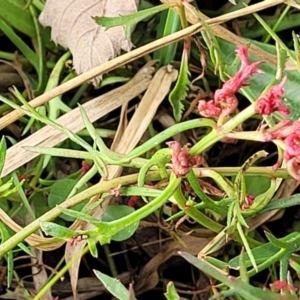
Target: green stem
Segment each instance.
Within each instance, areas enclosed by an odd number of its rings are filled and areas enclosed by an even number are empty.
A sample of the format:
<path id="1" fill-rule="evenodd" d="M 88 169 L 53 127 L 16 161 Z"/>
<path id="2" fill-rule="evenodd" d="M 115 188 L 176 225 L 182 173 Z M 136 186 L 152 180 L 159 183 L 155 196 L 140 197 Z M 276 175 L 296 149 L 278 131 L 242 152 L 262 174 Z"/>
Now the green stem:
<path id="1" fill-rule="evenodd" d="M 182 210 L 190 217 L 206 228 L 218 233 L 218 232 L 222 231 L 223 227 L 223 226 L 216 222 L 211 219 L 204 214 L 202 213 L 193 206 L 186 206 L 186 199 L 183 194 L 180 186 L 178 186 L 174 194 L 174 197 L 180 209 Z"/>
<path id="2" fill-rule="evenodd" d="M 110 249 L 108 244 L 102 246 L 103 249 L 108 263 L 109 268 L 111 272 L 111 274 L 115 279 L 118 275 L 117 267 L 113 258 L 111 255 Z"/>
<path id="3" fill-rule="evenodd" d="M 0 257 L 3 257 L 8 251 L 12 249 L 27 238 L 31 234 L 38 230 L 40 226 L 40 221 L 50 221 L 58 217 L 61 213 L 60 207 L 66 208 L 70 208 L 74 206 L 95 195 L 100 194 L 107 192 L 121 184 L 122 185 L 128 185 L 133 184 L 137 182 L 138 174 L 129 175 L 121 177 L 107 181 L 103 181 L 91 187 L 69 199 L 47 212 L 37 219 L 32 222 L 21 230 L 16 233 L 9 239 L 0 245 Z M 147 180 L 158 180 L 161 178 L 158 172 L 149 174 Z"/>
<path id="4" fill-rule="evenodd" d="M 199 119 L 191 120 L 177 124 L 165 130 L 146 142 L 142 145 L 136 148 L 126 155 L 126 158 L 131 159 L 140 156 L 153 148 L 157 145 L 163 142 L 181 132 L 195 128 L 203 127 L 207 127 L 216 128 L 216 123 L 212 120 L 204 118 Z"/>
<path id="5" fill-rule="evenodd" d="M 286 251 L 286 249 L 280 249 L 277 253 L 257 266 L 257 270 L 253 269 L 252 268 L 249 272 L 248 270 L 247 274 L 250 278 L 251 277 L 258 273 L 267 268 L 271 265 L 275 263 L 281 259 L 284 255 Z"/>
<path id="6" fill-rule="evenodd" d="M 181 182 L 181 178 L 176 178 L 173 172 L 170 177 L 169 184 L 162 193 L 162 194 L 144 206 L 137 210 L 131 214 L 120 219 L 110 222 L 104 222 L 96 229 L 99 234 L 99 240 L 101 244 L 105 244 L 110 242 L 111 237 L 120 231 L 148 216 L 150 214 L 154 212 L 158 209 L 165 203 L 166 203 L 173 194 Z M 96 232 L 93 230 L 92 231 L 88 231 L 85 233 L 90 234 Z"/>
<path id="7" fill-rule="evenodd" d="M 193 146 L 190 150 L 190 154 L 193 156 L 200 154 L 215 143 L 223 138 L 229 133 L 234 130 L 237 126 L 241 124 L 255 114 L 255 104 L 252 104 L 238 114 L 232 118 L 227 122 L 217 129 L 214 129 L 201 140 Z"/>

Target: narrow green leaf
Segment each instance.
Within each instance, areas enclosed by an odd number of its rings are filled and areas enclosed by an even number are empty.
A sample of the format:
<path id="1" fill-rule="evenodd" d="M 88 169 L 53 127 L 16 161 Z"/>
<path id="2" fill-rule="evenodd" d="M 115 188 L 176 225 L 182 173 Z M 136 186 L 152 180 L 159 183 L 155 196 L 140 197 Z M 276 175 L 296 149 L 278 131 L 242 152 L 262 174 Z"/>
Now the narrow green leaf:
<path id="1" fill-rule="evenodd" d="M 179 74 L 176 84 L 174 88 L 169 95 L 169 100 L 173 108 L 173 114 L 176 122 L 180 121 L 182 115 L 182 111 L 184 107 L 182 103 L 180 102 L 186 97 L 189 87 L 190 83 L 189 76 L 190 74 L 188 66 L 188 57 L 187 52 L 184 48 L 182 55 L 182 57 Z"/>
<path id="2" fill-rule="evenodd" d="M 240 276 L 242 281 L 245 282 L 249 283 L 249 276 L 247 274 L 247 270 L 245 262 L 245 255 L 244 248 L 242 248 L 239 261 L 240 267 Z"/>
<path id="3" fill-rule="evenodd" d="M 300 204 L 300 194 L 296 194 L 289 197 L 283 198 L 276 200 L 273 201 L 267 204 L 267 206 L 262 210 L 258 213 L 263 213 L 269 211 L 286 208 L 289 207 L 295 206 Z"/>
<path id="4" fill-rule="evenodd" d="M 5 160 L 7 147 L 6 144 L 5 137 L 3 136 L 0 142 L 0 176 L 1 174 L 4 166 Z"/>
<path id="5" fill-rule="evenodd" d="M 213 266 L 201 259 L 198 259 L 190 254 L 183 252 L 179 252 L 180 255 L 190 263 L 199 269 L 203 272 L 221 282 L 230 288 L 231 292 L 233 291 L 235 296 L 239 296 L 245 299 L 250 300 L 283 300 L 280 294 L 273 293 L 268 290 L 262 290 L 264 289 L 254 287 L 249 284 L 244 282 L 239 279 L 232 276 L 227 276 Z M 296 300 L 298 297 L 290 296 L 286 296 L 285 300 Z M 222 296 L 222 292 L 218 295 L 218 296 Z M 211 299 L 219 299 L 214 297 Z"/>
<path id="6" fill-rule="evenodd" d="M 263 263 L 265 261 L 276 254 L 280 249 L 281 248 L 275 246 L 270 243 L 267 243 L 260 246 L 256 247 L 252 249 L 252 253 L 257 264 Z M 240 256 L 237 256 L 230 260 L 228 264 L 229 268 L 234 269 L 239 269 L 240 267 L 240 261 L 239 263 Z M 245 265 L 247 268 L 251 266 L 251 262 L 247 253 L 245 253 L 244 257 L 244 261 Z"/>
<path id="7" fill-rule="evenodd" d="M 256 271 L 258 270 L 256 261 L 251 249 L 248 242 L 241 225 L 242 224 L 238 222 L 237 225 L 237 229 L 241 238 L 243 245 L 245 248 L 247 252 L 247 253 L 252 265 Z M 245 263 L 244 266 L 245 268 Z"/>
<path id="8" fill-rule="evenodd" d="M 14 44 L 33 66 L 38 74 L 39 74 L 39 58 L 37 54 L 21 39 L 7 23 L 7 22 L 0 18 L 0 28 L 3 32 Z M 2 12 L 2 8 L 1 6 L 1 10 Z"/>
<path id="9" fill-rule="evenodd" d="M 7 252 L 5 256 L 6 257 L 7 265 L 7 284 L 9 288 L 10 286 L 13 278 L 14 264 L 13 259 L 13 255 L 12 250 L 11 250 Z M 6 241 L 11 237 L 5 225 L 0 221 L 0 227 L 1 239 L 1 243 L 5 242 Z"/>
<path id="10" fill-rule="evenodd" d="M 73 210 L 74 209 L 68 209 L 61 207 L 58 208 L 66 215 L 71 217 L 75 219 L 81 219 L 87 221 L 96 226 L 99 225 L 101 225 L 101 221 L 85 213 Z"/>
<path id="11" fill-rule="evenodd" d="M 165 294 L 164 294 L 167 299 L 170 300 L 180 300 L 180 298 L 176 290 L 173 282 L 169 282 L 167 285 L 167 290 Z"/>
<path id="12" fill-rule="evenodd" d="M 95 237 L 91 236 L 93 237 L 89 237 L 87 241 L 89 249 L 90 252 L 93 257 L 98 257 L 98 252 L 97 248 L 96 241 Z"/>
<path id="13" fill-rule="evenodd" d="M 288 242 L 277 239 L 271 234 L 269 232 L 265 231 L 266 236 L 268 240 L 269 240 L 271 244 L 279 248 L 283 248 L 284 249 L 288 247 L 289 245 L 289 243 Z"/>
<path id="14" fill-rule="evenodd" d="M 102 283 L 109 292 L 118 299 L 121 300 L 128 300 L 129 298 L 129 292 L 119 280 L 108 276 L 100 272 L 101 271 L 94 270 L 94 272 L 96 276 Z"/>
<path id="15" fill-rule="evenodd" d="M 1 2 L 0 17 L 16 29 L 32 38 L 36 38 L 36 34 L 32 17 L 28 9 L 24 9 L 26 5 L 27 0 L 2 0 Z"/>
<path id="16" fill-rule="evenodd" d="M 68 241 L 73 238 L 77 236 L 77 235 L 76 231 L 70 229 L 52 222 L 41 221 L 40 224 L 41 229 L 42 229 L 45 234 L 50 235 L 59 239 L 66 240 Z"/>
<path id="17" fill-rule="evenodd" d="M 130 37 L 131 30 L 137 23 L 150 16 L 157 13 L 169 8 L 172 5 L 168 4 L 163 4 L 161 5 L 155 6 L 129 15 L 117 17 L 93 17 L 96 22 L 96 23 L 104 27 L 109 28 L 117 26 L 123 26 L 125 27 L 126 37 Z"/>
<path id="18" fill-rule="evenodd" d="M 167 13 L 165 17 L 165 11 L 161 14 L 161 18 L 159 26 L 164 26 L 160 33 L 157 37 L 159 38 L 164 37 L 176 32 L 180 29 L 181 26 L 180 17 L 176 12 L 171 9 L 169 9 L 166 13 Z M 169 45 L 158 50 L 154 53 L 154 57 L 155 59 L 159 59 L 160 65 L 168 65 L 171 61 L 175 59 L 176 52 L 178 45 L 178 43 L 173 43 Z M 158 31 L 159 33 L 159 28 Z"/>
<path id="19" fill-rule="evenodd" d="M 205 260 L 209 263 L 216 267 L 217 268 L 223 271 L 227 274 L 228 274 L 228 262 L 225 262 L 223 261 L 210 256 L 206 256 Z M 221 241 L 224 242 L 223 238 Z M 219 250 L 221 247 L 221 245 L 219 244 L 220 245 Z M 217 247 L 216 248 L 217 250 Z M 212 251 L 211 252 L 212 254 Z"/>

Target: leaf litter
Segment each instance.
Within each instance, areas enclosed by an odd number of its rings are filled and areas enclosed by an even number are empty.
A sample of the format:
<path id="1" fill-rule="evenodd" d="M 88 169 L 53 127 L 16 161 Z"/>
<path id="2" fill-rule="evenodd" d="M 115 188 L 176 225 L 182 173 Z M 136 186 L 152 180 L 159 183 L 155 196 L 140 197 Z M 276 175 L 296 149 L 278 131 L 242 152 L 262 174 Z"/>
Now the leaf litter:
<path id="1" fill-rule="evenodd" d="M 119 55 L 121 50 L 130 51 L 133 45 L 130 40 L 126 36 L 124 26 L 118 26 L 107 29 L 96 24 L 92 17 L 101 16 L 114 17 L 133 13 L 137 11 L 139 0 L 128 0 L 124 1 L 114 0 L 87 0 L 83 1 L 65 0 L 48 0 L 39 18 L 40 23 L 44 26 L 49 26 L 52 28 L 51 33 L 51 39 L 57 44 L 69 49 L 73 56 L 73 62 L 75 70 L 79 74 L 83 73 Z M 100 76 L 92 80 L 93 84 L 97 87 L 102 77 Z"/>

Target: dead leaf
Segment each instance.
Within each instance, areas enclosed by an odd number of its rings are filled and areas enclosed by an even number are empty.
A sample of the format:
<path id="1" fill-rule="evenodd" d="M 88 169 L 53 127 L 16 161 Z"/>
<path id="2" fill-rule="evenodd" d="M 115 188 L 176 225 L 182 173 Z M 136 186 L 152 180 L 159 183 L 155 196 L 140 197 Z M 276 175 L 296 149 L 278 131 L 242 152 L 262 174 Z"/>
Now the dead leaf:
<path id="1" fill-rule="evenodd" d="M 47 0 L 44 9 L 39 18 L 40 23 L 44 26 L 52 26 L 51 37 L 53 41 L 70 50 L 73 55 L 73 62 L 75 70 L 79 74 L 83 73 L 119 55 L 121 50 L 128 51 L 132 48 L 132 43 L 125 35 L 125 31 L 123 27 L 119 26 L 107 29 L 96 24 L 92 17 L 101 16 L 106 16 L 111 17 L 131 14 L 137 11 L 139 0 L 87 0 L 83 1 L 65 0 Z M 93 78 L 93 84 L 97 86 L 102 77 Z"/>
<path id="2" fill-rule="evenodd" d="M 49 279 L 46 271 L 44 267 L 43 266 L 43 253 L 41 250 L 32 248 L 34 249 L 30 250 L 32 251 L 34 256 L 31 260 L 32 264 L 32 274 L 36 274 L 33 277 L 33 281 L 35 288 L 36 291 L 40 291 L 43 286 L 47 283 Z M 41 300 L 52 300 L 53 298 L 51 294 L 51 289 L 48 289 L 45 293 L 40 299 Z M 37 259 L 37 263 L 36 265 L 36 261 Z"/>
<path id="3" fill-rule="evenodd" d="M 175 241 L 175 240 L 167 242 L 162 248 L 160 252 L 155 255 L 142 269 L 135 284 L 135 291 L 137 295 L 139 295 L 149 290 L 151 290 L 157 285 L 159 281 L 159 277 L 158 272 L 160 266 L 173 256 L 178 255 L 178 251 L 188 251 L 190 254 L 195 255 L 200 251 L 208 244 L 211 239 L 209 238 L 201 238 L 189 235 L 184 235 L 180 237 L 185 246 L 182 245 Z"/>

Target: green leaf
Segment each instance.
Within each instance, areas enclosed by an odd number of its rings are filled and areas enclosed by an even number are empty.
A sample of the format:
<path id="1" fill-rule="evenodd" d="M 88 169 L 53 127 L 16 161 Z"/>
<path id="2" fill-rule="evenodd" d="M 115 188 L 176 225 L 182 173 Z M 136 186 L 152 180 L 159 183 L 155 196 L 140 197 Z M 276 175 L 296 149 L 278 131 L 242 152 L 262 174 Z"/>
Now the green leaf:
<path id="1" fill-rule="evenodd" d="M 96 240 L 94 236 L 90 236 L 92 237 L 89 237 L 87 241 L 89 249 L 90 252 L 93 257 L 98 257 L 98 252 L 96 244 L 95 240 L 96 242 Z"/>
<path id="2" fill-rule="evenodd" d="M 91 223 L 92 224 L 96 226 L 101 224 L 101 221 L 85 213 L 78 211 L 76 211 L 72 209 L 68 209 L 61 207 L 58 208 L 67 216 L 69 216 L 75 219 L 81 219 Z"/>
<path id="3" fill-rule="evenodd" d="M 40 224 L 41 229 L 42 229 L 45 234 L 50 235 L 59 239 L 66 240 L 68 241 L 76 236 L 78 236 L 77 235 L 76 231 L 70 229 L 60 225 L 56 224 L 52 222 L 41 221 Z"/>
<path id="4" fill-rule="evenodd" d="M 181 26 L 180 17 L 176 12 L 171 9 L 169 9 L 169 10 L 160 14 L 160 22 L 158 26 L 164 28 L 158 28 L 157 31 L 158 32 L 157 37 L 158 38 L 164 37 L 176 32 L 180 29 Z M 172 62 L 171 61 L 175 59 L 176 52 L 178 44 L 179 43 L 173 43 L 160 49 L 155 52 L 154 53 L 154 59 L 159 59 L 160 65 L 167 65 Z"/>
<path id="5" fill-rule="evenodd" d="M 170 93 L 169 96 L 169 100 L 173 108 L 173 114 L 176 122 L 180 121 L 182 115 L 182 111 L 184 107 L 182 103 L 180 102 L 186 97 L 189 87 L 190 83 L 189 76 L 190 74 L 188 66 L 188 59 L 187 52 L 184 48 L 182 55 L 182 57 L 179 74 L 176 84 L 174 88 Z"/>
<path id="6" fill-rule="evenodd" d="M 108 276 L 100 272 L 101 271 L 94 270 L 94 272 L 96 276 L 102 283 L 109 292 L 118 299 L 121 300 L 128 300 L 129 298 L 129 292 L 119 280 Z"/>
<path id="7" fill-rule="evenodd" d="M 0 191 L 1 197 L 5 198 L 17 192 L 22 185 L 23 185 L 24 181 L 18 183 L 15 187 L 11 188 L 13 179 L 11 178 L 8 182 L 0 186 Z"/>
<path id="8" fill-rule="evenodd" d="M 270 243 L 276 247 L 281 248 L 286 248 L 290 245 L 287 242 L 283 241 L 281 241 L 273 236 L 273 235 L 266 231 L 265 232 L 267 238 L 270 242 Z"/>
<path id="9" fill-rule="evenodd" d="M 48 203 L 50 208 L 53 208 L 65 201 L 77 182 L 77 180 L 69 179 L 67 178 L 63 178 L 65 179 L 58 180 L 52 185 L 50 189 L 50 193 L 48 199 Z M 70 222 L 75 220 L 75 218 L 64 214 L 59 216 L 66 221 L 70 221 Z M 80 211 L 84 206 L 86 202 L 83 202 L 73 207 L 72 210 Z M 78 190 L 78 192 L 82 191 L 84 189 L 82 186 L 82 188 Z"/>
<path id="10" fill-rule="evenodd" d="M 12 250 L 11 250 L 7 252 L 5 256 L 6 257 L 7 265 L 7 283 L 8 287 L 10 287 L 13 277 L 14 263 L 13 259 L 13 255 Z M 1 239 L 1 243 L 2 243 L 8 240 L 11 236 L 8 231 L 5 225 L 0 221 L 0 227 Z"/>
<path id="11" fill-rule="evenodd" d="M 265 192 L 269 189 L 270 185 L 270 178 L 263 176 L 245 176 L 244 178 L 247 189 L 247 193 L 248 193 L 256 197 L 257 196 Z"/>
<path id="12" fill-rule="evenodd" d="M 130 38 L 131 30 L 137 23 L 150 16 L 157 13 L 169 8 L 172 5 L 168 4 L 163 4 L 161 5 L 155 6 L 151 8 L 143 10 L 140 11 L 129 15 L 116 17 L 93 17 L 96 22 L 96 23 L 104 27 L 109 28 L 117 26 L 123 26 L 125 27 L 125 31 L 126 37 Z"/>
<path id="13" fill-rule="evenodd" d="M 169 282 L 167 285 L 167 292 L 164 294 L 167 299 L 170 300 L 180 300 L 180 298 L 177 292 L 173 283 L 174 282 Z"/>
<path id="14" fill-rule="evenodd" d="M 276 254 L 280 249 L 280 248 L 275 246 L 270 243 L 267 243 L 260 246 L 256 247 L 252 249 L 252 253 L 254 257 L 257 264 L 263 263 L 265 261 Z M 229 261 L 228 266 L 232 269 L 239 269 L 240 267 L 240 261 L 239 263 L 240 256 L 235 257 Z M 251 266 L 251 262 L 247 253 L 245 253 L 244 256 L 244 262 L 246 267 L 250 267 Z"/>
<path id="15" fill-rule="evenodd" d="M 108 206 L 103 216 L 102 217 L 101 221 L 110 222 L 119 219 L 132 213 L 135 211 L 134 208 L 124 205 L 110 205 L 112 206 Z M 139 222 L 137 222 L 132 225 L 120 231 L 111 238 L 112 240 L 117 241 L 122 241 L 127 239 L 132 236 L 138 227 L 139 226 Z"/>
<path id="16" fill-rule="evenodd" d="M 267 243 L 259 246 L 252 249 L 252 253 L 257 263 L 258 264 L 262 263 L 276 255 L 276 260 L 280 260 L 285 253 L 283 251 L 281 255 L 277 255 L 281 248 L 285 248 L 291 251 L 297 251 L 300 247 L 300 232 L 293 232 L 288 235 L 282 238 L 278 239 L 271 237 L 273 243 Z M 234 258 L 229 261 L 229 267 L 235 269 L 239 269 L 239 256 Z M 245 263 L 246 267 L 252 266 L 251 265 L 247 252 L 244 257 L 245 259 Z M 267 235 L 269 239 L 271 235 Z M 270 264 L 272 263 L 274 262 L 270 262 Z"/>
<path id="17" fill-rule="evenodd" d="M 37 192 L 32 195 L 30 204 L 34 209 L 34 210 L 36 217 L 39 217 L 49 211 L 49 208 L 45 194 L 42 192 Z M 27 210 L 26 211 L 27 213 Z"/>
<path id="18" fill-rule="evenodd" d="M 203 272 L 214 278 L 227 286 L 231 290 L 222 292 L 210 299 L 217 299 L 223 295 L 239 296 L 244 298 L 242 299 L 253 300 L 282 300 L 281 294 L 275 294 L 268 290 L 262 290 L 264 289 L 254 287 L 249 284 L 244 282 L 239 279 L 232 276 L 227 276 L 213 266 L 209 264 L 204 260 L 198 259 L 190 254 L 183 252 L 179 252 L 180 255 L 190 263 L 199 269 Z M 288 300 L 295 300 L 298 298 L 295 296 L 287 296 L 283 299 Z"/>
<path id="19" fill-rule="evenodd" d="M 205 260 L 209 263 L 211 264 L 217 268 L 224 271 L 224 272 L 228 273 L 228 263 L 223 261 L 210 256 L 206 256 Z M 224 239 L 220 240 L 223 241 L 223 240 Z M 212 254 L 212 251 L 211 252 Z"/>
<path id="20" fill-rule="evenodd" d="M 293 206 L 299 205 L 300 203 L 300 194 L 295 194 L 295 195 L 288 197 L 279 199 L 271 202 L 267 204 L 267 206 L 262 210 L 259 212 L 262 213 L 278 209 L 281 209 Z"/>
<path id="21" fill-rule="evenodd" d="M 268 239 L 274 246 L 286 249 L 291 250 L 297 251 L 299 249 L 300 245 L 300 232 L 294 231 L 292 233 L 283 238 L 278 239 L 276 238 L 271 234 L 267 232 L 265 232 Z"/>
<path id="22" fill-rule="evenodd" d="M 7 147 L 6 144 L 5 137 L 3 136 L 0 143 L 0 176 L 1 174 L 4 166 L 5 160 Z"/>
<path id="23" fill-rule="evenodd" d="M 274 195 L 276 191 L 276 182 L 275 178 L 271 178 L 273 179 L 270 179 L 270 186 L 268 190 L 264 193 L 260 194 L 261 195 L 256 196 L 254 201 L 250 206 L 249 208 L 242 212 L 243 216 L 250 216 L 259 212 L 270 202 Z"/>
<path id="24" fill-rule="evenodd" d="M 1 2 L 0 17 L 16 29 L 32 38 L 36 38 L 36 34 L 34 25 L 32 17 L 28 9 L 24 9 L 26 5 L 27 1 L 25 0 L 2 0 Z"/>

